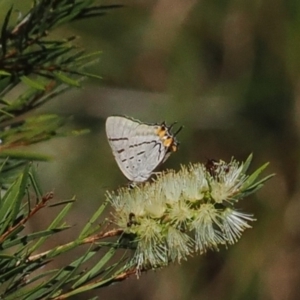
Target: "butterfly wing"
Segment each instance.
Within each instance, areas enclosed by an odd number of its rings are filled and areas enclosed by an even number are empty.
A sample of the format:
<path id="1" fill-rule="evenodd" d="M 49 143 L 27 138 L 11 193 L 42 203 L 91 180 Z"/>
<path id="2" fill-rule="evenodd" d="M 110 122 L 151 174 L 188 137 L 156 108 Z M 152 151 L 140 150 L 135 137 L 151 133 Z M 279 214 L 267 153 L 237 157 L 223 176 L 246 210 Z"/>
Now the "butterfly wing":
<path id="1" fill-rule="evenodd" d="M 154 170 L 163 160 L 165 156 L 167 151 L 164 146 L 160 138 L 157 134 L 157 129 L 159 126 L 155 125 L 139 124 L 139 125 L 132 134 L 129 139 L 129 154 L 128 158 L 129 168 L 132 173 L 133 181 L 138 182 L 142 182 L 147 180 L 151 175 Z"/>
<path id="2" fill-rule="evenodd" d="M 109 143 L 116 161 L 119 167 L 123 173 L 129 180 L 134 181 L 134 175 L 129 164 L 129 157 L 130 153 L 129 149 L 130 141 L 130 136 L 135 130 L 139 123 L 124 117 L 118 116 L 112 116 L 107 118 L 106 123 L 106 132 Z"/>
<path id="3" fill-rule="evenodd" d="M 168 128 L 164 125 L 148 125 L 135 120 L 120 116 L 112 116 L 107 118 L 106 125 L 106 134 L 114 156 L 119 167 L 125 176 L 130 180 L 134 182 L 143 182 L 147 180 L 157 166 L 167 159 L 167 158 L 172 151 L 170 147 L 176 143 L 174 137 L 169 133 Z M 166 137 L 169 139 L 170 143 L 166 143 Z"/>

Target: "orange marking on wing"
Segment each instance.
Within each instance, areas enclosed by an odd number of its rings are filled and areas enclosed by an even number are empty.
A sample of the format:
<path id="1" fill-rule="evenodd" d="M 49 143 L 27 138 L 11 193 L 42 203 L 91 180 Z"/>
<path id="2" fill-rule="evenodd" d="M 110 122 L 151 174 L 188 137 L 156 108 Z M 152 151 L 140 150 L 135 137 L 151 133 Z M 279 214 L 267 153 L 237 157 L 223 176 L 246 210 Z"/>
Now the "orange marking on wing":
<path id="1" fill-rule="evenodd" d="M 159 126 L 156 130 L 155 132 L 159 137 L 162 142 L 164 147 L 166 148 L 170 148 L 170 151 L 173 152 L 177 151 L 177 145 L 173 136 L 169 133 L 168 128 L 167 128 L 164 126 Z"/>
<path id="2" fill-rule="evenodd" d="M 174 140 L 172 137 L 165 137 L 167 138 L 163 140 L 163 145 L 168 148 L 173 144 Z"/>
<path id="3" fill-rule="evenodd" d="M 156 133 L 160 138 L 162 141 L 166 135 L 167 131 L 166 128 L 165 128 L 161 126 L 160 125 L 156 131 Z"/>

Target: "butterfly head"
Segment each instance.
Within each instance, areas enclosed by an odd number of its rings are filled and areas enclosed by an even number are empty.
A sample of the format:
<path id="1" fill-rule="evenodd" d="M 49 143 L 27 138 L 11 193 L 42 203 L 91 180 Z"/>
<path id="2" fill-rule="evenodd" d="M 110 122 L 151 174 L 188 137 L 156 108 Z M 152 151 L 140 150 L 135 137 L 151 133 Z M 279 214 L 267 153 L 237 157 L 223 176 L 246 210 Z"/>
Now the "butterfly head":
<path id="1" fill-rule="evenodd" d="M 156 131 L 156 133 L 159 137 L 162 142 L 164 147 L 168 150 L 169 153 L 177 151 L 179 143 L 176 138 L 176 135 L 181 131 L 183 127 L 181 126 L 174 134 L 172 133 L 171 132 L 172 127 L 176 124 L 176 122 L 168 126 L 167 126 L 164 121 L 161 125 L 159 125 Z"/>

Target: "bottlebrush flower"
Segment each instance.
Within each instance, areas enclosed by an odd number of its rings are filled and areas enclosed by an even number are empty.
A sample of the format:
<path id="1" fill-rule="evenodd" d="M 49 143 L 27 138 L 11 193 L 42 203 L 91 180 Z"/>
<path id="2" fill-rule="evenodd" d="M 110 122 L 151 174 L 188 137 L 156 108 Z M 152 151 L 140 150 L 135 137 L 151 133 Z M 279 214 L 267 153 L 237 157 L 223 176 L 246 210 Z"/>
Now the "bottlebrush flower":
<path id="1" fill-rule="evenodd" d="M 205 165 L 199 163 L 181 167 L 180 171 L 169 170 L 158 175 L 157 178 L 142 185 L 135 186 L 131 189 L 121 188 L 115 193 L 106 193 L 115 210 L 114 215 L 115 224 L 131 239 L 136 250 L 131 262 L 139 269 L 146 268 L 156 268 L 166 265 L 171 261 L 180 261 L 196 253 L 202 253 L 210 249 L 217 250 L 220 245 L 231 245 L 238 241 L 244 230 L 251 227 L 248 223 L 255 220 L 252 215 L 238 211 L 235 207 L 239 200 L 260 188 L 273 174 L 257 181 L 258 176 L 268 164 L 264 165 L 249 176 L 246 172 L 253 156 L 251 154 L 244 163 L 239 163 L 233 159 L 228 163 L 221 161 L 211 161 Z"/>

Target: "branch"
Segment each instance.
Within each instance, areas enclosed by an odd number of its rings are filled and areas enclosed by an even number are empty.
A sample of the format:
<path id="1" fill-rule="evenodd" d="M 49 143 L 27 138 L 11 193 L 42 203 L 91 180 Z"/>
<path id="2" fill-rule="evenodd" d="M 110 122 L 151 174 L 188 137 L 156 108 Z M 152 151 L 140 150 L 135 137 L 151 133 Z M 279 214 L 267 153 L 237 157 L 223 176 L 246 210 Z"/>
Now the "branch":
<path id="1" fill-rule="evenodd" d="M 23 225 L 34 215 L 41 209 L 44 207 L 45 207 L 46 203 L 53 198 L 53 193 L 51 192 L 42 197 L 42 201 L 37 204 L 30 212 L 27 217 L 24 218 L 19 221 L 15 226 L 9 227 L 5 233 L 1 236 L 0 237 L 0 244 L 5 240 L 7 236 L 8 236 L 15 230 L 19 227 Z"/>
<path id="2" fill-rule="evenodd" d="M 79 245 L 90 244 L 94 243 L 99 240 L 110 237 L 119 236 L 123 233 L 123 230 L 119 229 L 114 229 L 107 232 L 102 232 L 86 238 L 78 242 L 79 241 L 73 241 L 57 247 L 55 250 L 61 252 L 61 250 L 67 249 L 73 246 L 74 244 Z M 28 261 L 34 261 L 46 256 L 51 252 L 53 252 L 53 249 L 34 255 L 32 255 L 28 257 Z"/>

